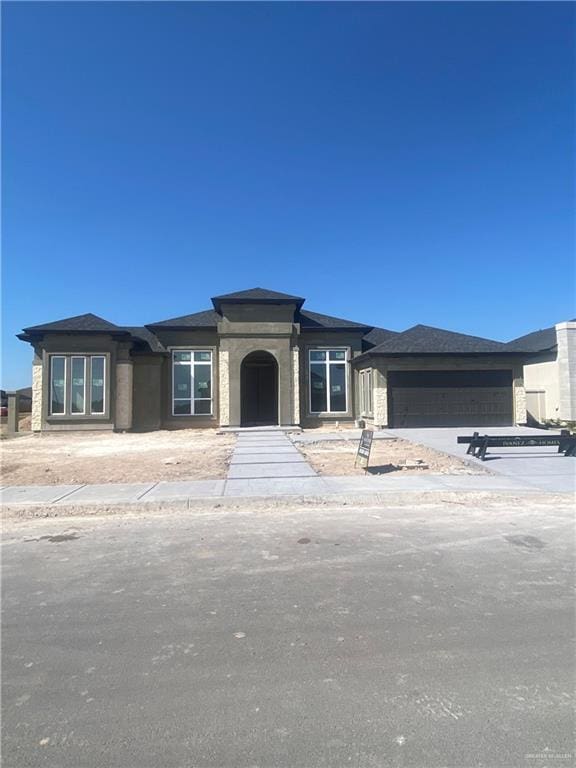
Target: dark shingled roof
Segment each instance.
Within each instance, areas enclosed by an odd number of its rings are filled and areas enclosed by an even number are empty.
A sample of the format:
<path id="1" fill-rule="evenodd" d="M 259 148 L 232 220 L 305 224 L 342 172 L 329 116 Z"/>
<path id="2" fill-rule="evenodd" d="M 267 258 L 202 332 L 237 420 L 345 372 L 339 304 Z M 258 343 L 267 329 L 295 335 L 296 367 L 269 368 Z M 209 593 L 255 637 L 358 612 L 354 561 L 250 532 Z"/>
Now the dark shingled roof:
<path id="1" fill-rule="evenodd" d="M 317 329 L 321 330 L 352 329 L 369 329 L 371 326 L 335 317 L 313 312 L 306 310 L 300 310 L 294 320 L 300 323 L 302 330 L 310 330 Z"/>
<path id="2" fill-rule="evenodd" d="M 135 344 L 135 350 L 140 351 L 162 352 L 166 351 L 164 346 L 161 343 L 155 334 L 145 327 L 123 327 L 124 330 L 130 333 Z"/>
<path id="3" fill-rule="evenodd" d="M 304 310 L 299 310 L 294 321 L 300 322 L 302 330 L 313 329 L 357 329 L 361 330 L 372 328 L 370 326 L 339 318 Z M 147 324 L 147 328 L 153 329 L 158 328 L 179 328 L 183 329 L 202 328 L 216 328 L 217 324 L 221 317 L 214 309 L 200 312 L 163 321 Z"/>
<path id="4" fill-rule="evenodd" d="M 24 333 L 33 332 L 119 332 L 123 331 L 120 327 L 101 318 L 91 313 L 76 316 L 45 324 L 29 327 L 24 329 Z"/>
<path id="5" fill-rule="evenodd" d="M 218 322 L 221 318 L 219 314 L 213 309 L 209 309 L 203 311 L 162 321 L 147 324 L 146 328 L 179 328 L 183 329 L 194 328 L 216 328 Z"/>
<path id="6" fill-rule="evenodd" d="M 527 334 L 512 341 L 505 346 L 512 351 L 525 352 L 537 352 L 553 348 L 557 344 L 556 331 L 554 326 L 549 328 L 543 329 Z"/>
<path id="7" fill-rule="evenodd" d="M 396 334 L 364 354 L 370 355 L 421 354 L 467 354 L 500 353 L 512 352 L 506 344 L 478 337 L 458 333 L 423 325 L 417 325 L 404 332 Z"/>
<path id="8" fill-rule="evenodd" d="M 376 327 L 363 336 L 363 341 L 374 346 L 381 344 L 388 340 L 394 336 L 398 335 L 398 332 Z"/>
<path id="9" fill-rule="evenodd" d="M 211 300 L 232 301 L 277 301 L 300 302 L 305 300 L 301 297 L 287 294 L 257 287 L 252 289 L 245 290 L 217 296 Z"/>
<path id="10" fill-rule="evenodd" d="M 285 304 L 294 303 L 297 307 L 301 307 L 305 300 L 304 298 L 274 291 L 257 287 L 255 288 L 212 297 L 212 302 L 216 310 L 219 311 L 222 303 L 250 303 L 254 302 L 265 303 L 281 303 Z"/>

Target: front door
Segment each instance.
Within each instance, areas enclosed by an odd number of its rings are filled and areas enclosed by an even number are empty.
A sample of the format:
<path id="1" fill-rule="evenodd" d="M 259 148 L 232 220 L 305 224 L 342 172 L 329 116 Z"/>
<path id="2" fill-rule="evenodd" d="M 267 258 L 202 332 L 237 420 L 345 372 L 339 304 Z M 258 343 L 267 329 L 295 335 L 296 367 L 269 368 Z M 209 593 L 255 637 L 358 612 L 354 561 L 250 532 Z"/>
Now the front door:
<path id="1" fill-rule="evenodd" d="M 278 381 L 276 361 L 272 355 L 264 352 L 256 352 L 247 356 L 242 363 L 241 376 L 241 390 L 242 426 L 274 425 L 278 424 Z"/>

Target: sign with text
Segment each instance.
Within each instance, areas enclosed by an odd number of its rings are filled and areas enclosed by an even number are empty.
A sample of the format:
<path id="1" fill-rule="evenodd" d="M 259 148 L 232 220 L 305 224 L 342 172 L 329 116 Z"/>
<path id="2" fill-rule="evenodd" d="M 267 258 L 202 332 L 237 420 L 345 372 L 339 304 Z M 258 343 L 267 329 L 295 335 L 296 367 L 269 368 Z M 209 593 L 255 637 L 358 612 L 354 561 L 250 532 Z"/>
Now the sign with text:
<path id="1" fill-rule="evenodd" d="M 355 463 L 355 467 L 358 463 L 365 468 L 367 468 L 369 461 L 373 437 L 373 430 L 364 429 L 362 431 Z"/>

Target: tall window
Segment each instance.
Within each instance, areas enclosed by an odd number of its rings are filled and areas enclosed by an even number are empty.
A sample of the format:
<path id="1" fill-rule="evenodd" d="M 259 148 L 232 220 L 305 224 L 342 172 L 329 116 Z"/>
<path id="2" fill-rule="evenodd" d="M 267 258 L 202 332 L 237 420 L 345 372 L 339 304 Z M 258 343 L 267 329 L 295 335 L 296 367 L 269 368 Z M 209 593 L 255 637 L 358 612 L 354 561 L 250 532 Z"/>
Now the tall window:
<path id="1" fill-rule="evenodd" d="M 340 349 L 330 350 L 309 350 L 309 367 L 310 409 L 311 413 L 341 413 L 347 411 L 347 373 L 346 350 Z"/>
<path id="2" fill-rule="evenodd" d="M 366 416 L 372 416 L 372 369 L 367 369 L 359 372 L 359 400 L 360 414 Z"/>
<path id="3" fill-rule="evenodd" d="M 212 415 L 212 352 L 208 350 L 173 350 L 173 415 Z"/>
<path id="4" fill-rule="evenodd" d="M 85 410 L 85 399 L 86 379 L 85 375 L 86 363 L 86 357 L 71 357 L 71 412 L 75 414 L 84 414 Z"/>
<path id="5" fill-rule="evenodd" d="M 82 416 L 105 415 L 105 377 L 106 355 L 50 355 L 50 416 Z"/>
<path id="6" fill-rule="evenodd" d="M 50 407 L 50 412 L 54 415 L 61 415 L 65 414 L 66 406 L 66 358 L 62 356 L 52 356 L 50 368 L 51 372 L 50 377 L 51 386 Z"/>

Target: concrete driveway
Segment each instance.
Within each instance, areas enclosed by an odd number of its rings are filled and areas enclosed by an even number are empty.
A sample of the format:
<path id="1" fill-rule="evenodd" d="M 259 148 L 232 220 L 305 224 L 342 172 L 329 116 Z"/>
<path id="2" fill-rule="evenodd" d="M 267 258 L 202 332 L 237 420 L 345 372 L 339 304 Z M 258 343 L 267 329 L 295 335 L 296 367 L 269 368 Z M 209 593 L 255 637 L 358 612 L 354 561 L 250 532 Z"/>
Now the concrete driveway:
<path id="1" fill-rule="evenodd" d="M 474 431 L 489 435 L 525 435 L 552 436 L 560 433 L 524 427 L 473 427 L 471 428 L 411 428 L 389 430 L 388 434 L 414 442 L 477 463 L 490 471 L 524 483 L 528 486 L 551 492 L 574 492 L 576 488 L 576 457 L 565 457 L 557 452 L 556 447 L 528 448 L 498 448 L 488 455 L 487 460 L 483 462 L 466 455 L 467 445 L 459 445 L 456 438 L 460 435 L 471 435 Z"/>

